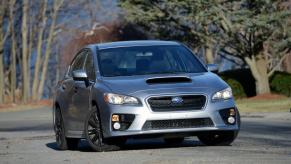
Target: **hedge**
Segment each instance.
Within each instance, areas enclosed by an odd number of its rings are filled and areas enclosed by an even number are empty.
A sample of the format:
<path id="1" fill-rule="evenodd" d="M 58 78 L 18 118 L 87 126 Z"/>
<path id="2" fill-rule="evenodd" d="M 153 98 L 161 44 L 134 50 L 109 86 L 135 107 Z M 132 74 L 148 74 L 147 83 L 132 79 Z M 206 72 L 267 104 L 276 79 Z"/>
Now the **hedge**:
<path id="1" fill-rule="evenodd" d="M 271 91 L 276 93 L 285 95 L 289 97 L 291 97 L 291 74 L 284 72 L 275 72 L 271 78 L 270 79 L 270 83 Z"/>
<path id="2" fill-rule="evenodd" d="M 243 88 L 244 92 L 245 93 L 240 96 L 242 97 L 246 95 L 248 97 L 256 96 L 256 91 L 255 80 L 252 75 L 250 70 L 248 69 L 235 69 L 237 70 L 232 70 L 221 72 L 220 71 L 219 75 L 225 78 L 222 78 L 226 80 L 228 79 L 232 79 L 240 83 Z"/>
<path id="3" fill-rule="evenodd" d="M 250 97 L 255 96 L 255 89 L 256 91 L 255 85 L 255 81 L 249 69 L 240 69 L 236 70 L 232 70 L 224 72 L 219 73 L 219 76 L 223 79 L 232 87 L 234 96 L 237 98 Z M 284 72 L 282 72 L 276 71 L 270 79 L 270 84 L 271 92 L 284 95 L 291 97 L 291 74 Z"/>
<path id="4" fill-rule="evenodd" d="M 220 76 L 232 89 L 233 93 L 233 96 L 236 98 L 242 98 L 246 97 L 246 94 L 242 85 L 241 84 L 241 83 L 234 79 L 226 77 L 227 76 Z"/>

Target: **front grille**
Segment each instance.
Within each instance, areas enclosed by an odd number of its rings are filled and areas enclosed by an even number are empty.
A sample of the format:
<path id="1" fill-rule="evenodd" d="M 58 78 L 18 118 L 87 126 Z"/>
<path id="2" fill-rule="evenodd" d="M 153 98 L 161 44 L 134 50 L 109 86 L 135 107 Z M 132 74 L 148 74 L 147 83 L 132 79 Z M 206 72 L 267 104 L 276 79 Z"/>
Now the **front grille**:
<path id="1" fill-rule="evenodd" d="M 172 96 L 156 97 L 152 97 L 148 99 L 148 103 L 153 111 L 158 112 L 174 111 L 191 110 L 198 110 L 202 109 L 205 104 L 206 100 L 206 97 L 202 95 L 185 95 L 181 96 Z M 174 98 L 177 97 L 182 98 L 183 102 L 177 103 L 172 102 L 173 97 Z"/>
<path id="2" fill-rule="evenodd" d="M 145 130 L 152 130 L 169 129 L 173 129 L 188 128 L 192 128 L 207 127 L 211 127 L 214 125 L 211 119 L 209 118 L 197 118 L 195 119 L 184 119 L 166 120 L 156 120 L 146 121 L 142 129 Z"/>

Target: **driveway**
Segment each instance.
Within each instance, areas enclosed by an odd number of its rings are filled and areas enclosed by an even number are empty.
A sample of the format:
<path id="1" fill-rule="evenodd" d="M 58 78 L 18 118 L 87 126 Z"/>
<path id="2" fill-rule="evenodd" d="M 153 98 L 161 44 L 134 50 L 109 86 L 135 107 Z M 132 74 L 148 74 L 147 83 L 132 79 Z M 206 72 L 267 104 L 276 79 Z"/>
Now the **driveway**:
<path id="1" fill-rule="evenodd" d="M 0 112 L 0 163 L 3 164 L 9 163 L 13 164 L 22 163 L 44 164 L 47 163 L 101 163 L 108 164 L 112 163 L 116 164 L 145 163 L 153 163 L 157 164 L 164 163 L 250 163 L 291 163 L 291 113 L 271 113 L 249 114 L 243 114 L 241 131 L 235 142 L 230 146 L 205 146 L 200 143 L 196 137 L 189 137 L 183 144 L 168 146 L 160 139 L 129 140 L 126 145 L 122 150 L 113 152 L 92 152 L 85 141 L 81 142 L 79 150 L 73 151 L 57 151 L 52 128 L 52 116 L 51 109 L 46 108 L 14 112 Z"/>

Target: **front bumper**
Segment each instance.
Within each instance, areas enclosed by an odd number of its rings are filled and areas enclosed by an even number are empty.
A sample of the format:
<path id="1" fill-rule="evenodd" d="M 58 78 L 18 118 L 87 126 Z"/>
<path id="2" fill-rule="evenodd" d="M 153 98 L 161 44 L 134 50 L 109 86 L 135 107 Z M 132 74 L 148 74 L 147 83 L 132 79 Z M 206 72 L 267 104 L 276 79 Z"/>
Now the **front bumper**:
<path id="1" fill-rule="evenodd" d="M 202 110 L 184 111 L 162 112 L 153 112 L 147 104 L 143 104 L 142 106 L 130 106 L 118 105 L 104 104 L 106 109 L 102 108 L 107 111 L 106 113 L 106 117 L 103 117 L 103 134 L 105 138 L 110 137 L 117 137 L 126 136 L 131 137 L 147 135 L 157 135 L 181 133 L 187 133 L 193 134 L 206 131 L 223 131 L 228 130 L 237 131 L 239 130 L 238 119 L 238 112 L 236 112 L 236 123 L 231 125 L 225 123 L 219 112 L 224 109 L 231 108 L 235 108 L 235 104 L 233 99 L 226 100 L 214 102 L 208 102 Z M 168 120 L 191 119 L 199 119 L 202 118 L 210 118 L 214 125 L 210 126 L 189 127 L 185 128 L 171 128 L 147 130 L 143 128 L 146 121 L 163 120 Z M 111 116 L 114 114 L 129 114 L 135 116 L 132 122 L 126 130 L 114 130 L 112 125 Z"/>

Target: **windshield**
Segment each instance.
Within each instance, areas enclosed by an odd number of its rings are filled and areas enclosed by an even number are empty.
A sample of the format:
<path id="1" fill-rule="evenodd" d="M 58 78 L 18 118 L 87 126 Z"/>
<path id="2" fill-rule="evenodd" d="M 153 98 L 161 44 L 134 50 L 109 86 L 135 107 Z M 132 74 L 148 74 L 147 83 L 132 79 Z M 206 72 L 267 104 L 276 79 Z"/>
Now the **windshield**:
<path id="1" fill-rule="evenodd" d="M 206 70 L 203 66 L 193 54 L 183 46 L 170 46 L 160 45 L 158 46 L 145 46 L 125 47 L 104 49 L 99 51 L 98 56 L 99 64 L 101 75 L 106 77 L 119 76 L 128 76 L 150 74 L 158 74 L 181 73 L 195 73 L 206 72 Z"/>

